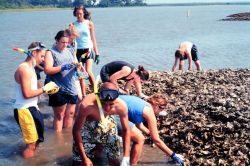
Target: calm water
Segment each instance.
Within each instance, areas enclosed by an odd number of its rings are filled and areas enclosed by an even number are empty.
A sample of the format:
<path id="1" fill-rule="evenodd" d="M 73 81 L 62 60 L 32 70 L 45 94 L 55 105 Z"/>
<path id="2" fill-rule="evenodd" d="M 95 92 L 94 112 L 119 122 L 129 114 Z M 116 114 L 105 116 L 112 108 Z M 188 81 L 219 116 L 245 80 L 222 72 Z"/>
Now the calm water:
<path id="1" fill-rule="evenodd" d="M 94 65 L 94 71 L 96 75 L 103 64 L 113 60 L 125 60 L 134 64 L 144 64 L 147 69 L 154 70 L 170 70 L 174 59 L 174 53 L 180 42 L 188 40 L 196 44 L 200 52 L 200 59 L 204 69 L 233 68 L 245 68 L 250 66 L 250 37 L 250 22 L 224 22 L 218 20 L 234 13 L 249 11 L 249 5 L 240 6 L 211 6 L 165 7 L 144 7 L 124 8 L 90 9 L 96 30 L 96 36 L 101 56 L 101 62 L 98 66 Z M 37 158 L 26 161 L 22 160 L 19 154 L 23 145 L 20 130 L 16 124 L 13 117 L 12 105 L 14 101 L 14 89 L 13 74 L 18 64 L 24 60 L 24 55 L 19 54 L 10 50 L 14 47 L 26 48 L 33 41 L 42 41 L 48 46 L 53 45 L 55 33 L 60 30 L 66 28 L 69 23 L 75 20 L 70 9 L 61 11 L 16 12 L 6 13 L 0 13 L 0 37 L 1 41 L 0 48 L 0 70 L 1 74 L 0 101 L 0 165 L 69 165 L 69 160 L 71 153 L 71 131 L 66 131 L 61 135 L 54 135 L 52 128 L 52 122 L 53 116 L 51 108 L 47 107 L 47 101 L 45 96 L 40 107 L 45 116 L 46 128 L 46 141 L 39 149 Z M 142 159 L 141 165 L 166 165 L 166 157 L 159 151 L 146 146 Z M 190 17 L 187 17 L 187 10 L 190 10 Z M 151 150 L 155 151 L 153 154 Z"/>

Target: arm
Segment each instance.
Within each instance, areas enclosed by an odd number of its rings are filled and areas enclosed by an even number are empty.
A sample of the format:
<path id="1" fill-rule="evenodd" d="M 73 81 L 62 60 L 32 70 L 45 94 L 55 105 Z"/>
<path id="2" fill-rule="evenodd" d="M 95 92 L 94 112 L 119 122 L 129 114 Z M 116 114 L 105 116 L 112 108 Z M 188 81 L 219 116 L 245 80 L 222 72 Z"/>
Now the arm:
<path id="1" fill-rule="evenodd" d="M 123 68 L 110 76 L 110 81 L 115 84 L 118 85 L 117 80 L 123 77 L 124 77 L 128 76 L 131 72 L 131 68 L 127 67 L 129 66 L 123 66 L 125 67 L 121 67 Z"/>
<path id="2" fill-rule="evenodd" d="M 73 129 L 73 138 L 78 149 L 82 159 L 83 164 L 87 165 L 91 165 L 92 163 L 90 159 L 88 158 L 86 154 L 83 146 L 83 142 L 81 134 L 81 129 L 83 126 L 85 122 L 88 115 L 87 114 L 88 111 L 83 110 L 86 109 L 83 103 L 81 103 L 79 111 L 74 124 Z"/>
<path id="3" fill-rule="evenodd" d="M 141 82 L 140 78 L 136 78 L 132 81 L 134 81 L 135 89 L 138 97 L 139 95 L 139 97 L 143 96 L 142 93 Z"/>
<path id="4" fill-rule="evenodd" d="M 179 65 L 179 70 L 183 71 L 184 69 L 184 60 L 180 60 Z"/>
<path id="5" fill-rule="evenodd" d="M 138 123 L 140 124 L 136 124 L 136 127 L 141 130 L 141 131 L 147 135 L 151 134 L 150 133 L 149 129 L 145 126 L 144 125 L 143 123 Z"/>
<path id="6" fill-rule="evenodd" d="M 96 40 L 95 36 L 94 25 L 94 24 L 91 20 L 90 22 L 90 31 L 91 39 L 93 43 L 93 48 L 97 56 L 98 54 L 99 56 L 99 53 Z"/>
<path id="7" fill-rule="evenodd" d="M 160 138 L 158 133 L 157 124 L 156 118 L 153 109 L 149 107 L 145 107 L 143 112 L 143 116 L 145 120 L 146 120 L 148 124 L 148 128 L 150 132 L 150 135 L 153 141 L 156 145 L 157 146 L 166 154 L 169 156 L 170 156 L 174 153 L 173 152 Z"/>
<path id="8" fill-rule="evenodd" d="M 15 72 L 15 78 L 18 83 L 20 83 L 22 91 L 24 98 L 29 99 L 27 98 L 31 98 L 39 95 L 43 93 L 43 92 L 42 88 L 37 89 L 35 90 L 31 89 L 31 83 L 32 75 L 30 71 L 28 70 L 31 70 L 26 67 L 28 66 L 21 66 L 18 70 L 16 74 Z"/>
<path id="9" fill-rule="evenodd" d="M 45 60 L 44 69 L 45 74 L 50 75 L 51 75 L 55 74 L 61 71 L 61 66 L 59 66 L 53 67 L 54 59 L 53 59 L 51 51 L 47 51 L 45 56 Z"/>
<path id="10" fill-rule="evenodd" d="M 173 66 L 172 69 L 173 73 L 175 71 L 178 61 L 179 58 L 175 57 L 175 61 Z"/>
<path id="11" fill-rule="evenodd" d="M 124 157 L 129 157 L 130 155 L 129 156 L 130 146 L 130 130 L 128 122 L 129 122 L 128 119 L 128 114 L 126 109 L 126 112 L 123 110 L 118 111 L 122 113 L 121 115 L 120 113 L 120 119 L 122 127 L 123 132 L 122 130 L 123 146 L 123 151 Z"/>
<path id="12" fill-rule="evenodd" d="M 191 52 L 189 50 L 187 54 L 188 62 L 188 70 L 190 70 L 191 72 L 192 68 L 192 59 Z"/>
<path id="13" fill-rule="evenodd" d="M 134 82 L 134 80 L 129 80 L 131 81 L 127 81 L 124 87 L 124 91 L 128 94 L 129 94 L 130 89 L 132 85 Z"/>

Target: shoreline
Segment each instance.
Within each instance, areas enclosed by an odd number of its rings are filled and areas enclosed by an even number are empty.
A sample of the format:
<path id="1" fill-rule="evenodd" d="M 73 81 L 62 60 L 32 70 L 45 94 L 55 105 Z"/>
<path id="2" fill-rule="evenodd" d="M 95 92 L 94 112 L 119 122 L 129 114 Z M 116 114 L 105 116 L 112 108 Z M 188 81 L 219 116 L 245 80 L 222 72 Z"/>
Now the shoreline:
<path id="1" fill-rule="evenodd" d="M 169 96 L 169 100 L 168 104 L 164 110 L 167 112 L 167 116 L 158 117 L 158 124 L 159 134 L 166 144 L 175 151 L 184 155 L 186 159 L 185 163 L 188 165 L 192 164 L 201 165 L 205 163 L 219 165 L 223 163 L 230 165 L 249 164 L 250 152 L 250 135 L 248 134 L 250 130 L 250 80 L 250 67 L 243 69 L 226 69 L 210 70 L 198 72 L 197 71 L 185 72 L 164 72 L 152 71 L 149 82 L 142 83 L 143 92 L 148 95 L 156 93 L 165 93 Z"/>
<path id="2" fill-rule="evenodd" d="M 208 3 L 204 2 L 205 3 L 168 3 L 160 4 L 162 3 L 156 4 L 149 4 L 141 6 L 123 6 L 126 7 L 149 7 L 166 6 L 171 6 L 175 7 L 184 6 L 202 6 L 219 5 L 250 5 L 250 2 L 227 2 L 229 3 L 224 2 L 212 3 L 213 2 Z M 38 11 L 42 11 L 59 10 L 72 10 L 73 6 L 71 7 L 60 8 L 56 7 L 46 7 L 41 6 L 37 7 L 33 6 L 35 7 L 29 7 L 11 8 L 0 8 L 0 12 L 23 12 Z M 94 6 L 92 7 L 87 7 L 90 8 L 124 8 L 122 7 L 113 7 L 115 6 L 107 7 L 100 7 Z"/>

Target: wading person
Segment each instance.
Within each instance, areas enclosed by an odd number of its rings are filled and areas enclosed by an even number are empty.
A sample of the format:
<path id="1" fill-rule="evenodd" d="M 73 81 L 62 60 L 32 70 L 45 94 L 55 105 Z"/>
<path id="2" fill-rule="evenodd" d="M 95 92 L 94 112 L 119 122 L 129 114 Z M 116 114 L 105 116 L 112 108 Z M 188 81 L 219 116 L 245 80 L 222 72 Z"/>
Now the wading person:
<path id="1" fill-rule="evenodd" d="M 126 95 L 120 95 L 119 98 L 126 103 L 126 105 L 128 109 L 128 115 L 130 123 L 132 122 L 135 126 L 132 129 L 137 127 L 140 130 L 145 134 L 150 136 L 155 145 L 161 149 L 166 155 L 172 158 L 175 162 L 179 164 L 183 164 L 184 160 L 183 156 L 175 153 L 160 139 L 159 132 L 157 128 L 157 121 L 155 115 L 158 115 L 161 110 L 160 108 L 166 106 L 167 102 L 167 98 L 166 95 L 160 94 L 156 94 L 151 96 L 147 99 L 147 102 L 136 96 Z M 141 155 L 142 149 L 142 147 L 144 139 L 136 139 L 140 141 L 138 142 L 137 143 L 137 148 L 132 148 L 130 154 L 131 152 L 131 165 L 137 165 L 137 163 Z M 142 124 L 146 122 L 147 123 L 147 127 Z M 133 134 L 138 138 L 139 134 Z M 133 130 L 137 133 L 139 131 Z M 133 132 L 131 132 L 132 136 Z"/>
<path id="2" fill-rule="evenodd" d="M 24 141 L 26 144 L 26 148 L 23 150 L 22 155 L 25 158 L 29 158 L 34 156 L 34 153 L 39 143 L 44 141 L 44 125 L 43 118 L 39 110 L 38 105 L 38 96 L 44 93 L 54 89 L 54 86 L 50 86 L 51 83 L 45 85 L 44 87 L 40 88 L 37 87 L 37 78 L 34 67 L 39 64 L 44 60 L 45 52 L 45 47 L 42 43 L 38 42 L 32 42 L 28 48 L 27 57 L 24 62 L 19 65 L 14 75 L 15 80 L 16 84 L 16 94 L 14 106 L 14 116 L 21 129 L 23 136 Z"/>
<path id="3" fill-rule="evenodd" d="M 119 115 L 123 134 L 122 136 L 123 140 L 123 152 L 124 156 L 121 165 L 124 166 L 129 165 L 130 134 L 129 126 L 128 121 L 128 114 L 126 106 L 124 102 L 119 99 L 119 94 L 118 89 L 115 84 L 108 82 L 101 85 L 98 96 L 93 93 L 86 96 L 81 103 L 78 114 L 76 118 L 75 123 L 73 129 L 73 136 L 74 140 L 73 145 L 73 165 L 79 165 L 92 166 L 93 164 L 91 160 L 96 156 L 95 151 L 101 147 L 105 152 L 108 158 L 109 165 L 119 165 L 120 143 L 117 131 L 116 124 L 115 120 L 113 115 Z M 104 126 L 101 120 L 102 119 L 97 102 L 100 98 L 105 118 L 109 122 L 108 125 Z"/>
<path id="4" fill-rule="evenodd" d="M 44 71 L 47 76 L 50 80 L 55 82 L 60 88 L 59 92 L 55 94 L 49 96 L 49 106 L 52 106 L 54 113 L 54 119 L 53 124 L 55 132 L 60 132 L 64 128 L 71 128 L 73 124 L 73 120 L 75 112 L 76 105 L 78 98 L 78 94 L 75 82 L 77 78 L 76 77 L 76 68 L 74 63 L 75 59 L 71 51 L 68 47 L 69 37 L 65 31 L 61 30 L 56 34 L 55 38 L 56 42 L 54 46 L 50 50 L 46 52 L 45 61 Z"/>
<path id="5" fill-rule="evenodd" d="M 142 93 L 141 82 L 149 79 L 149 75 L 148 71 L 144 69 L 144 67 L 140 65 L 138 66 L 138 70 L 136 70 L 134 66 L 124 61 L 113 61 L 103 66 L 100 72 L 100 77 L 101 75 L 102 82 L 111 82 L 117 85 L 118 85 L 117 80 L 123 80 L 126 82 L 124 88 L 119 90 L 123 93 L 129 94 L 129 91 L 132 85 L 134 84 L 137 95 L 138 96 L 142 98 L 147 98 L 147 96 L 146 95 Z"/>
<path id="6" fill-rule="evenodd" d="M 184 70 L 184 60 L 187 59 L 188 59 L 188 70 L 192 70 L 192 62 L 193 60 L 196 66 L 196 68 L 199 72 L 201 69 L 201 65 L 198 56 L 198 51 L 197 46 L 192 43 L 187 41 L 185 42 L 180 43 L 179 48 L 176 50 L 175 55 L 175 60 L 174 64 L 172 68 L 172 71 L 175 71 L 177 65 L 179 60 L 179 70 Z"/>
<path id="7" fill-rule="evenodd" d="M 76 39 L 77 47 L 77 52 L 76 54 L 79 62 L 83 62 L 81 63 L 85 66 L 87 74 L 88 72 L 90 84 L 93 86 L 95 80 L 94 75 L 92 70 L 93 62 L 99 63 L 99 53 L 95 36 L 94 24 L 90 19 L 90 14 L 87 10 L 83 5 L 79 5 L 74 8 L 73 14 L 77 19 L 73 24 L 77 31 L 79 35 Z"/>

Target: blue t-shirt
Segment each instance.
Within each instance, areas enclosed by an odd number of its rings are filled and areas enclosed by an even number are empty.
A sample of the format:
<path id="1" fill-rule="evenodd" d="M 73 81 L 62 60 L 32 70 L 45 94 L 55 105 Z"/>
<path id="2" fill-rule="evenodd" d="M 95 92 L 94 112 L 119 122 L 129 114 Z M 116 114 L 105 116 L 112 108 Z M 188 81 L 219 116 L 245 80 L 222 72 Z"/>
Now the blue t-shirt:
<path id="1" fill-rule="evenodd" d="M 134 124 L 138 124 L 145 121 L 143 117 L 143 113 L 145 106 L 149 106 L 150 108 L 150 104 L 140 98 L 136 96 L 126 95 L 120 95 L 119 98 L 123 100 L 126 104 L 128 108 L 128 115 L 129 121 L 133 122 Z"/>

